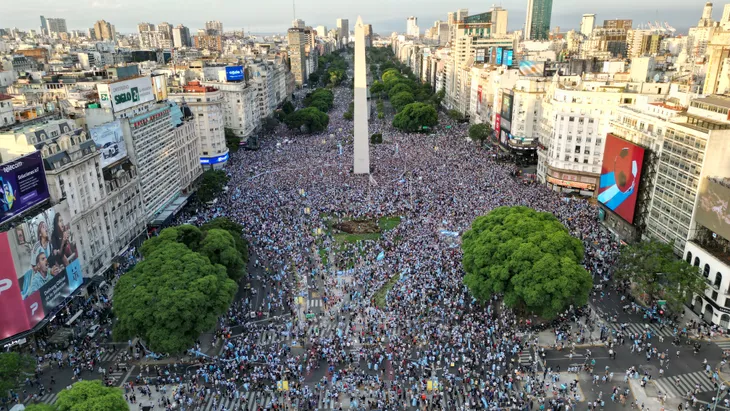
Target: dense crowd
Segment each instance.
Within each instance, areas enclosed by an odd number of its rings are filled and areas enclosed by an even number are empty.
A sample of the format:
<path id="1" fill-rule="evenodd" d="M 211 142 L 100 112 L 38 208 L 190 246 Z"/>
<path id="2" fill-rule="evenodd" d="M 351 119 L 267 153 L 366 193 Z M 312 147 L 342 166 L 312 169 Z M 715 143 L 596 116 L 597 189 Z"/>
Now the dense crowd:
<path id="1" fill-rule="evenodd" d="M 400 409 L 429 406 L 440 409 L 568 409 L 579 400 L 574 385 L 558 382 L 556 373 L 539 372 L 535 364 L 519 364 L 516 356 L 537 344 L 528 327 L 497 299 L 485 305 L 475 303 L 462 282 L 461 251 L 456 238 L 442 233 L 464 233 L 474 218 L 502 205 L 523 205 L 555 214 L 586 247 L 585 265 L 598 281 L 606 279 L 618 245 L 597 225 L 597 209 L 584 200 L 566 198 L 542 186 L 526 185 L 517 179 L 514 166 L 495 161 L 496 156 L 466 139 L 466 126 L 441 117 L 440 127 L 429 135 L 402 133 L 383 121 L 370 122 L 370 133 L 382 133 L 386 143 L 371 146 L 372 177 L 352 175 L 352 123 L 341 118 L 352 97 L 350 90 L 337 89 L 328 131 L 315 136 L 296 135 L 280 126 L 273 138 L 264 139 L 260 150 L 235 153 L 226 169 L 230 177 L 229 189 L 213 209 L 198 214 L 202 221 L 222 214 L 242 224 L 260 263 L 268 268 L 265 280 L 274 286 L 257 307 L 249 300 L 236 303 L 221 321 L 221 329 L 246 323 L 247 312 L 289 311 L 289 323 L 244 325 L 244 333 L 224 342 L 225 349 L 215 361 L 200 368 L 173 394 L 179 403 L 192 409 L 209 398 L 237 398 L 248 390 L 276 391 L 276 381 L 290 380 L 290 390 L 278 400 L 303 410 L 316 409 L 319 404 L 367 409 Z M 348 218 L 376 218 L 399 215 L 402 222 L 379 238 L 353 244 L 336 242 L 328 233 L 333 222 Z M 306 320 L 294 298 L 317 278 L 323 280 L 329 300 L 322 316 Z M 261 332 L 273 330 L 304 348 L 303 353 L 282 342 L 257 344 Z M 398 276 L 383 308 L 376 306 L 375 294 L 394 276 Z M 315 384 L 305 382 L 312 371 L 325 366 L 327 375 Z M 332 323 L 336 331 L 325 335 L 318 330 Z M 427 390 L 429 380 L 437 385 L 434 391 Z M 327 264 L 322 261 L 322 254 L 329 256 Z"/>

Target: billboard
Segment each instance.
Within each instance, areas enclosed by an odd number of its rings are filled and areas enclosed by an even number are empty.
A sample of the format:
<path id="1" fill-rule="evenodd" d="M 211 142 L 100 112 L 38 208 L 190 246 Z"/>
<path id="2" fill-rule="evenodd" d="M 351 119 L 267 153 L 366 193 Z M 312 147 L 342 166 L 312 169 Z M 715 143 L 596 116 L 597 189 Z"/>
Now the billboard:
<path id="1" fill-rule="evenodd" d="M 598 194 L 598 200 L 607 207 L 629 223 L 633 224 L 636 203 L 644 155 L 644 148 L 619 138 L 611 134 L 607 134 L 601 170 L 600 183 Z"/>
<path id="2" fill-rule="evenodd" d="M 696 221 L 722 237 L 726 239 L 730 239 L 730 211 L 727 204 L 730 200 L 730 188 L 721 184 L 718 180 L 712 179 L 705 179 L 700 189 L 700 196 L 696 216 Z"/>
<path id="3" fill-rule="evenodd" d="M 229 153 L 223 154 L 225 155 L 214 157 L 200 157 L 200 163 L 204 165 L 210 165 L 217 164 L 219 163 L 228 161 L 229 157 Z"/>
<path id="4" fill-rule="evenodd" d="M 70 215 L 67 202 L 63 202 L 6 232 L 0 233 L 0 263 L 3 268 L 0 272 L 0 340 L 32 328 L 47 316 L 83 283 L 83 278 L 76 240 L 70 228 Z"/>
<path id="5" fill-rule="evenodd" d="M 544 77 L 545 63 L 543 62 L 521 61 L 519 65 L 519 70 L 521 75 L 529 77 Z"/>
<path id="6" fill-rule="evenodd" d="M 503 48 L 499 47 L 497 47 L 496 52 L 496 65 L 502 65 L 503 53 Z"/>
<path id="7" fill-rule="evenodd" d="M 0 165 L 0 225 L 48 199 L 49 194 L 43 162 L 40 152 L 37 151 L 17 159 Z"/>
<path id="8" fill-rule="evenodd" d="M 127 109 L 146 102 L 154 101 L 153 85 L 150 77 L 145 76 L 104 84 L 97 84 L 97 90 L 99 94 L 100 103 L 103 108 L 109 108 L 116 112 Z"/>
<path id="9" fill-rule="evenodd" d="M 501 115 L 503 120 L 505 119 L 509 121 L 513 120 L 512 119 L 513 103 L 513 95 L 508 93 L 504 93 L 502 98 Z"/>
<path id="10" fill-rule="evenodd" d="M 513 57 L 514 53 L 513 50 L 505 50 L 504 52 L 504 56 L 503 61 L 505 66 L 511 67 L 513 64 Z"/>
<path id="11" fill-rule="evenodd" d="M 225 68 L 226 74 L 226 80 L 229 81 L 243 81 L 244 79 L 244 71 L 242 66 L 231 66 Z"/>
<path id="12" fill-rule="evenodd" d="M 97 151 L 101 153 L 101 163 L 102 167 L 106 167 L 111 164 L 115 163 L 127 156 L 127 152 L 120 119 L 115 121 L 97 126 L 90 129 L 90 134 L 97 147 Z"/>
<path id="13" fill-rule="evenodd" d="M 156 101 L 167 100 L 168 96 L 167 85 L 167 79 L 165 75 L 152 76 L 153 92 Z"/>

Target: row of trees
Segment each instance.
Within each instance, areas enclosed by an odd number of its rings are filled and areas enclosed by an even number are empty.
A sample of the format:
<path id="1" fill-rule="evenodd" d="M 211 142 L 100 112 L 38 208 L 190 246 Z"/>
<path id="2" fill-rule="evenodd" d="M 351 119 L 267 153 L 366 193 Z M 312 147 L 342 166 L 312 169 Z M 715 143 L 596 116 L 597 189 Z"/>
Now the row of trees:
<path id="1" fill-rule="evenodd" d="M 144 259 L 120 279 L 115 288 L 112 307 L 117 318 L 114 328 L 115 340 L 124 340 L 141 337 L 155 353 L 180 353 L 191 347 L 200 334 L 214 327 L 218 317 L 226 312 L 237 290 L 237 281 L 245 275 L 248 258 L 248 245 L 241 236 L 243 227 L 226 218 L 217 218 L 198 228 L 189 224 L 165 229 L 158 236 L 145 241 L 141 248 Z"/>
<path id="2" fill-rule="evenodd" d="M 319 88 L 307 95 L 304 100 L 304 108 L 294 111 L 294 106 L 287 102 L 290 106 L 285 105 L 282 110 L 284 114 L 283 121 L 291 130 L 308 133 L 320 132 L 326 130 L 329 123 L 329 117 L 326 113 L 333 107 L 334 101 L 334 95 L 331 90 L 324 88 Z"/>
<path id="3" fill-rule="evenodd" d="M 318 85 L 326 86 L 330 88 L 336 87 L 348 78 L 347 75 L 348 64 L 345 60 L 340 51 L 336 51 L 336 52 L 319 57 L 318 62 L 318 70 L 310 74 L 309 78 L 310 86 L 314 87 Z"/>

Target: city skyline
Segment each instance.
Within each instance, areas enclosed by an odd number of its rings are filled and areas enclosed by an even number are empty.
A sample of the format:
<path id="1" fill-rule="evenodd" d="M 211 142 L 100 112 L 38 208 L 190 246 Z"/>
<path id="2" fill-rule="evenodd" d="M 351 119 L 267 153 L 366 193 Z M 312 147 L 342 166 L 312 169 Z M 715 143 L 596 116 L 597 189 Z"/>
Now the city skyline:
<path id="1" fill-rule="evenodd" d="M 39 16 L 67 19 L 68 30 L 86 30 L 98 20 L 105 19 L 115 25 L 118 33 L 135 33 L 138 23 L 157 19 L 170 22 L 174 25 L 182 24 L 193 29 L 203 28 L 207 20 L 220 20 L 228 31 L 239 30 L 256 33 L 285 33 L 294 16 L 291 3 L 281 1 L 270 3 L 268 8 L 258 9 L 255 16 L 247 15 L 232 17 L 224 10 L 237 7 L 231 0 L 214 0 L 209 3 L 209 13 L 196 8 L 181 8 L 168 0 L 154 3 L 154 9 L 141 0 L 130 0 L 123 5 L 107 0 L 85 0 L 66 5 L 63 1 L 33 0 L 17 4 L 5 11 L 4 27 L 17 27 L 24 30 L 40 29 Z M 609 7 L 602 3 L 589 4 L 583 3 L 580 7 L 566 10 L 564 0 L 554 0 L 551 28 L 558 26 L 567 30 L 579 28 L 582 14 L 595 13 L 598 20 L 619 18 L 633 19 L 637 25 L 649 21 L 667 21 L 681 33 L 685 33 L 701 17 L 700 12 L 704 2 L 677 3 L 669 4 L 655 0 L 642 3 L 641 10 L 627 0 L 620 0 Z M 429 27 L 433 21 L 446 19 L 446 13 L 457 8 L 467 8 L 472 15 L 492 8 L 471 0 L 464 1 L 451 5 L 429 0 L 424 2 L 406 1 L 395 5 L 370 2 L 359 5 L 358 12 L 367 21 L 372 24 L 376 33 L 388 34 L 393 31 L 405 32 L 405 20 L 415 10 L 423 28 Z M 356 19 L 351 4 L 333 3 L 327 7 L 313 0 L 300 0 L 296 5 L 296 17 L 313 26 L 331 23 L 338 18 Z M 527 0 L 512 0 L 498 4 L 509 11 L 508 30 L 513 31 L 523 29 L 527 6 Z M 723 3 L 717 3 L 712 18 L 719 19 Z M 88 8 L 82 13 L 77 13 L 80 7 Z"/>

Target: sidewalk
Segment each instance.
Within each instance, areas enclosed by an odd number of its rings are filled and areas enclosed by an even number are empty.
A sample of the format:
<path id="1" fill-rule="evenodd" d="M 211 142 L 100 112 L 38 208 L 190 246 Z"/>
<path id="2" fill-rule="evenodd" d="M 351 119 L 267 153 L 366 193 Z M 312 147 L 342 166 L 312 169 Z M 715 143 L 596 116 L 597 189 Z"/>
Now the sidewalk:
<path id="1" fill-rule="evenodd" d="M 682 398 L 670 398 L 665 401 L 664 404 L 658 399 L 658 392 L 652 380 L 647 384 L 645 389 L 641 387 L 641 380 L 630 378 L 629 380 L 629 384 L 633 397 L 639 405 L 644 405 L 648 410 L 655 411 L 659 411 L 663 409 L 668 410 L 676 410 L 682 402 Z"/>

